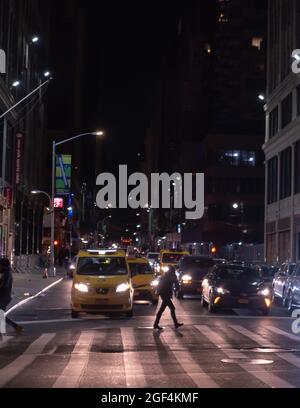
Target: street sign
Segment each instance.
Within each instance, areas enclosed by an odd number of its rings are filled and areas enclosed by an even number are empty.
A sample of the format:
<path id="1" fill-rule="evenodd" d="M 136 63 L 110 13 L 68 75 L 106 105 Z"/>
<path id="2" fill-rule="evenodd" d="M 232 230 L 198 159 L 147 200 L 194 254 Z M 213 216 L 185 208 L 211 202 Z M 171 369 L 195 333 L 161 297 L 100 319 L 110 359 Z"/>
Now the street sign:
<path id="1" fill-rule="evenodd" d="M 72 156 L 70 155 L 57 155 L 56 158 L 56 193 L 59 195 L 67 195 L 71 193 L 71 176 Z"/>

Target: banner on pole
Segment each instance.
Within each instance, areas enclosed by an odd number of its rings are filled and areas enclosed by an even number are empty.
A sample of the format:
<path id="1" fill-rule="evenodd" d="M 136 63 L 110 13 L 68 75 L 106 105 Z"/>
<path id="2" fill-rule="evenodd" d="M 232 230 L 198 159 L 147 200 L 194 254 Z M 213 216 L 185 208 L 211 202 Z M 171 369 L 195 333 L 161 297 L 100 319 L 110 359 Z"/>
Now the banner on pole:
<path id="1" fill-rule="evenodd" d="M 70 155 L 57 155 L 56 158 L 56 191 L 57 195 L 67 195 L 71 193 L 71 176 L 72 156 Z"/>

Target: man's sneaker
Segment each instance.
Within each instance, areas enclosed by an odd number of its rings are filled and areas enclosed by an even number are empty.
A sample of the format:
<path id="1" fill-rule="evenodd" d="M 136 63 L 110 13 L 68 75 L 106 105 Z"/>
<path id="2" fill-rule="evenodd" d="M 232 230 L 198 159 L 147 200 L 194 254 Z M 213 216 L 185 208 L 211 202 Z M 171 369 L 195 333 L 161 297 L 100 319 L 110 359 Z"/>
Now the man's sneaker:
<path id="1" fill-rule="evenodd" d="M 185 324 L 181 323 L 177 323 L 175 326 L 175 329 L 177 329 L 183 326 Z"/>
<path id="2" fill-rule="evenodd" d="M 154 326 L 153 329 L 156 330 L 160 331 L 164 329 L 163 328 L 157 325 L 158 326 Z"/>

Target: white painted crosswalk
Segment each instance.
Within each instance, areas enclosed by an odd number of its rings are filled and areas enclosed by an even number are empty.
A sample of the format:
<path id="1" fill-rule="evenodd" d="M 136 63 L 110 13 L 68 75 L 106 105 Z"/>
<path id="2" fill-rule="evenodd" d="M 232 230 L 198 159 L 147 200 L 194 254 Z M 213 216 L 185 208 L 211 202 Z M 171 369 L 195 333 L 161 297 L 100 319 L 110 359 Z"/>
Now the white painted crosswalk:
<path id="1" fill-rule="evenodd" d="M 101 376 L 106 375 L 105 383 L 114 383 L 113 373 L 118 373 L 119 379 L 125 377 L 118 384 L 131 388 L 178 387 L 212 388 L 250 386 L 278 388 L 291 388 L 300 387 L 300 354 L 299 345 L 300 337 L 272 325 L 264 326 L 262 330 L 247 326 L 223 323 L 216 325 L 190 325 L 179 331 L 169 328 L 160 333 L 144 328 L 123 327 L 111 330 L 102 328 L 78 332 L 68 331 L 64 334 L 48 333 L 32 338 L 8 338 L 0 343 L 0 387 L 21 386 L 31 376 L 31 383 L 37 386 L 46 386 L 50 388 L 74 388 L 88 385 L 87 379 L 95 377 L 93 384 L 101 384 L 104 380 Z M 248 379 L 244 385 L 240 383 L 239 378 Z M 270 348 L 266 357 L 263 348 Z M 108 340 L 113 343 L 110 349 L 107 344 Z M 252 362 L 259 359 L 258 365 Z M 269 365 L 264 365 L 263 361 L 267 361 Z"/>

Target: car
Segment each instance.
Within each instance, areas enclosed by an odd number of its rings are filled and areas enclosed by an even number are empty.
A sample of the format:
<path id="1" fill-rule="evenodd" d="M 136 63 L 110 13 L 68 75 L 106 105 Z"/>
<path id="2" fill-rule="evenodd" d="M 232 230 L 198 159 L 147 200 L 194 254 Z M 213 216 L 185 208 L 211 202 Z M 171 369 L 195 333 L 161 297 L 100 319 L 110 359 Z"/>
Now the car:
<path id="1" fill-rule="evenodd" d="M 120 313 L 124 314 L 128 317 L 132 317 L 133 313 L 133 294 L 134 292 L 129 267 L 127 261 L 125 252 L 118 250 L 102 250 L 95 250 L 81 251 L 77 256 L 73 271 L 73 281 L 71 293 L 71 312 L 72 318 L 78 318 L 81 312 L 90 313 L 111 314 Z"/>
<path id="2" fill-rule="evenodd" d="M 202 292 L 202 282 L 204 278 L 210 270 L 214 267 L 215 263 L 213 259 L 209 257 L 199 256 L 185 256 L 180 259 L 178 269 L 176 272 L 178 277 L 179 284 L 179 288 L 175 295 L 179 299 L 183 299 L 185 295 L 200 295 Z"/>
<path id="3" fill-rule="evenodd" d="M 158 281 L 155 277 L 155 274 L 148 261 L 146 258 L 142 258 L 128 257 L 127 260 L 129 267 L 132 280 L 132 284 L 134 289 L 134 300 L 144 300 L 149 301 L 153 304 L 158 304 L 158 297 L 156 290 L 158 285 Z"/>
<path id="4" fill-rule="evenodd" d="M 276 300 L 281 300 L 283 306 L 286 307 L 288 291 L 288 285 L 289 279 L 292 275 L 296 266 L 296 263 L 286 262 L 281 265 L 281 266 L 277 273 L 275 273 L 272 285 L 273 295 L 273 302 L 278 301 Z"/>
<path id="5" fill-rule="evenodd" d="M 245 267 L 234 264 L 227 264 L 229 265 L 216 266 L 207 275 L 203 281 L 202 286 L 202 297 L 201 301 L 203 306 L 207 304 L 210 312 L 214 312 L 223 309 L 237 309 L 241 308 L 252 309 L 257 309 L 261 311 L 263 315 L 268 315 L 272 303 L 271 298 L 271 291 L 266 286 L 258 271 L 253 268 Z"/>
<path id="6" fill-rule="evenodd" d="M 184 251 L 174 250 L 170 249 L 172 250 L 161 250 L 159 260 L 159 265 L 156 270 L 161 275 L 167 272 L 168 271 L 170 266 L 178 267 L 177 266 L 180 260 L 183 256 L 189 255 L 189 251 Z"/>
<path id="7" fill-rule="evenodd" d="M 273 289 L 273 282 L 276 271 L 277 271 L 275 267 L 272 267 L 268 265 L 259 265 L 261 266 L 257 266 L 256 268 L 260 274 L 266 285 L 272 292 Z"/>
<path id="8" fill-rule="evenodd" d="M 150 264 L 152 268 L 154 267 L 155 263 L 158 259 L 159 257 L 159 253 L 157 252 L 148 252 L 147 255 L 147 259 Z"/>
<path id="9" fill-rule="evenodd" d="M 292 311 L 294 307 L 300 307 L 300 263 L 298 263 L 294 268 L 292 273 L 288 278 L 286 287 L 285 304 L 288 310 Z"/>

